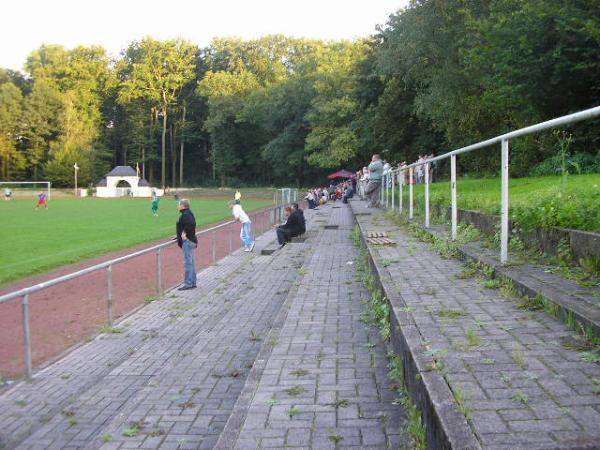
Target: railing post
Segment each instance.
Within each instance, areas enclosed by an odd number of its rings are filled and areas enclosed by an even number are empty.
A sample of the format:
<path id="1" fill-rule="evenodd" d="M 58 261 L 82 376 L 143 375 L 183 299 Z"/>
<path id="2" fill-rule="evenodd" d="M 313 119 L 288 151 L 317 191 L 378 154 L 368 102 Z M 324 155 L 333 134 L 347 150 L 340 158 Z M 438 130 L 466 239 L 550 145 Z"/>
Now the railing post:
<path id="1" fill-rule="evenodd" d="M 451 155 L 451 202 L 452 206 L 451 219 L 452 223 L 451 228 L 452 241 L 457 239 L 457 191 L 456 168 L 456 155 Z"/>
<path id="2" fill-rule="evenodd" d="M 161 252 L 161 248 L 157 249 L 156 258 L 156 262 L 157 270 L 156 274 L 157 278 L 157 282 L 156 286 L 158 295 L 162 294 L 162 271 Z"/>
<path id="3" fill-rule="evenodd" d="M 214 265 L 216 262 L 216 231 L 213 231 L 212 234 L 212 259 Z"/>
<path id="4" fill-rule="evenodd" d="M 402 213 L 403 209 L 403 192 L 404 174 L 402 170 L 398 173 L 400 174 L 399 189 L 399 213 Z"/>
<path id="5" fill-rule="evenodd" d="M 396 209 L 395 208 L 395 185 L 396 173 L 392 172 L 391 171 L 392 181 L 391 185 L 392 189 L 391 198 L 391 202 L 392 210 Z"/>
<path id="6" fill-rule="evenodd" d="M 501 147 L 501 218 L 501 264 L 506 265 L 508 258 L 508 241 L 509 203 L 509 140 L 502 140 Z"/>
<path id="7" fill-rule="evenodd" d="M 32 377 L 32 367 L 31 344 L 30 328 L 29 309 L 29 294 L 25 294 L 22 299 L 22 315 L 23 325 L 24 347 L 24 352 L 25 374 L 28 379 Z"/>
<path id="8" fill-rule="evenodd" d="M 424 166 L 425 172 L 425 227 L 428 228 L 430 227 L 430 219 L 429 184 L 429 169 L 430 165 L 429 163 L 425 163 L 425 168 Z"/>
<path id="9" fill-rule="evenodd" d="M 412 166 L 409 170 L 409 219 L 413 219 L 413 183 L 414 169 Z"/>
<path id="10" fill-rule="evenodd" d="M 112 270 L 112 265 L 107 266 L 107 316 L 108 324 L 111 328 L 113 325 L 113 293 Z"/>

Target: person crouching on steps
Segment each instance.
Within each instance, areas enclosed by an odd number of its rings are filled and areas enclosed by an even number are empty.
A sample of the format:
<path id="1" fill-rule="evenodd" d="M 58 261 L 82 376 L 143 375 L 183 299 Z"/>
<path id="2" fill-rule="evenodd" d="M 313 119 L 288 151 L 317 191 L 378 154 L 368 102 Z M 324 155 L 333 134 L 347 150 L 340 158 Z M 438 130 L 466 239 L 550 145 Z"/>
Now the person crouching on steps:
<path id="1" fill-rule="evenodd" d="M 176 225 L 177 239 L 179 247 L 183 249 L 184 263 L 184 282 L 182 287 L 177 290 L 187 290 L 196 288 L 196 256 L 197 240 L 195 232 L 196 221 L 194 216 L 190 209 L 189 199 L 181 199 L 178 204 L 178 208 L 180 212 L 180 217 Z"/>
<path id="2" fill-rule="evenodd" d="M 239 200 L 229 202 L 229 207 L 232 208 L 233 215 L 235 220 L 241 222 L 242 226 L 241 228 L 240 237 L 245 247 L 244 252 L 252 252 L 255 246 L 255 242 L 252 235 L 252 223 L 250 219 L 243 209 L 241 205 Z"/>

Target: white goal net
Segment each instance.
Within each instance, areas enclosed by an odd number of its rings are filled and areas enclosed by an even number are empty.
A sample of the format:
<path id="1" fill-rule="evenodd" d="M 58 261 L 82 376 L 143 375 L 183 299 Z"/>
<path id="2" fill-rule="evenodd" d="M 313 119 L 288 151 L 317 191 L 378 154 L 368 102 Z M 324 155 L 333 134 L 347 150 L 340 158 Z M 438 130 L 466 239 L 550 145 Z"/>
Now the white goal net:
<path id="1" fill-rule="evenodd" d="M 7 193 L 10 193 L 12 198 L 18 197 L 22 193 L 26 193 L 28 196 L 36 194 L 41 191 L 45 191 L 48 199 L 50 199 L 51 191 L 51 182 L 47 181 L 21 181 L 19 182 L 0 182 L 0 193 L 4 199 Z"/>

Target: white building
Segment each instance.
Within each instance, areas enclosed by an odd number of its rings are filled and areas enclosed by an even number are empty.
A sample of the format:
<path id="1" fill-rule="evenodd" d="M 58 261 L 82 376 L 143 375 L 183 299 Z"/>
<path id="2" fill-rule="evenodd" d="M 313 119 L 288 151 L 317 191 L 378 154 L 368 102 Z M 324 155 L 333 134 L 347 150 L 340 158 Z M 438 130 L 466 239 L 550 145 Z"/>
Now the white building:
<path id="1" fill-rule="evenodd" d="M 145 179 L 140 178 L 135 170 L 128 166 L 115 166 L 96 186 L 96 197 L 123 197 L 127 196 L 138 197 L 151 197 L 153 189 Z M 154 189 L 159 196 L 163 195 L 163 189 Z"/>

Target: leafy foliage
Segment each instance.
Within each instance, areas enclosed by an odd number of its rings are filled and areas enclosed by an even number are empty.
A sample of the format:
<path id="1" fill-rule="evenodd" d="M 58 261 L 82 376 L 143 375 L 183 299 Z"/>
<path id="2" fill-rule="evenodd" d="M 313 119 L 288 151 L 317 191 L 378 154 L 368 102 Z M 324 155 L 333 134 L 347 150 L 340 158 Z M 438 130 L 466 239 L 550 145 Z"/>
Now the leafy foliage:
<path id="1" fill-rule="evenodd" d="M 70 50 L 47 44 L 32 52 L 25 65 L 26 75 L 0 69 L 0 173 L 4 179 L 47 178 L 63 186 L 71 183 L 71 167 L 75 161 L 81 168 L 79 176 L 84 184 L 96 182 L 111 165 L 140 163 L 146 179 L 166 184 L 198 183 L 219 185 L 314 184 L 332 168 L 361 166 L 375 150 L 391 162 L 414 161 L 421 154 L 440 153 L 514 129 L 600 104 L 600 15 L 597 0 L 564 1 L 558 0 L 412 0 L 407 7 L 396 12 L 367 39 L 333 42 L 273 35 L 256 39 L 216 38 L 204 49 L 182 40 L 159 41 L 149 37 L 130 43 L 116 62 L 111 62 L 101 47 L 80 47 Z M 570 174 L 599 172 L 598 151 L 599 121 L 587 121 L 570 127 L 571 141 L 566 152 L 550 132 L 511 141 L 511 176 L 563 174 L 566 168 Z M 459 171 L 470 176 L 497 174 L 498 156 L 495 151 L 477 151 L 459 157 Z M 169 159 L 171 175 L 166 169 Z"/>

